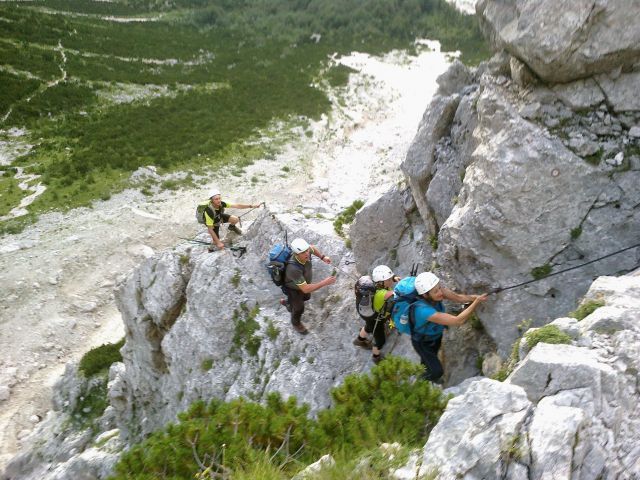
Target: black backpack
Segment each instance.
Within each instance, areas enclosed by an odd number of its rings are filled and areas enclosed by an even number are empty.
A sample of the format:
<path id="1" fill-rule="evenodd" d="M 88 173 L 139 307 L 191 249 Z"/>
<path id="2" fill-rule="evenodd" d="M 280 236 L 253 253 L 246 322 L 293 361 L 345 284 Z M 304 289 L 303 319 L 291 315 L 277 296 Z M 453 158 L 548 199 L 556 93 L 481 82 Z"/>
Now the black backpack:
<path id="1" fill-rule="evenodd" d="M 376 292 L 376 288 L 374 283 L 370 276 L 366 275 L 359 278 L 354 285 L 354 291 L 356 303 L 356 310 L 361 318 L 366 321 L 373 319 L 379 314 L 373 309 L 373 300 Z"/>

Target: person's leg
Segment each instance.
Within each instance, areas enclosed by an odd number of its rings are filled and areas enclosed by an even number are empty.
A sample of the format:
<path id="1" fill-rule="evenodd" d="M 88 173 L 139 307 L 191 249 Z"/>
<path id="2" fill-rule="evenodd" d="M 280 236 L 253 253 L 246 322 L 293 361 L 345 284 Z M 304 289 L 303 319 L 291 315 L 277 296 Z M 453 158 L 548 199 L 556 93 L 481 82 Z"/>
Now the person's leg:
<path id="1" fill-rule="evenodd" d="M 374 338 L 372 351 L 373 361 L 377 363 L 385 357 L 382 355 L 381 350 L 384 345 L 386 341 L 385 328 L 384 329 L 385 320 L 380 319 L 374 324 L 373 333 L 373 338 Z"/>
<path id="2" fill-rule="evenodd" d="M 421 362 L 425 367 L 425 372 L 423 376 L 425 379 L 433 382 L 437 381 L 444 373 L 443 368 L 438 358 L 438 352 L 441 342 L 442 336 L 435 340 L 424 337 L 418 340 L 412 338 L 412 344 L 415 350 L 421 358 Z"/>
<path id="3" fill-rule="evenodd" d="M 219 233 L 219 226 L 213 226 L 213 230 L 215 234 L 218 239 L 220 238 Z M 216 247 L 215 247 L 213 243 L 212 244 L 208 247 L 208 251 L 211 252 L 215 251 L 218 248 Z M 212 238 L 212 242 L 213 242 L 213 240 Z"/>
<path id="4" fill-rule="evenodd" d="M 291 322 L 295 329 L 300 331 L 304 326 L 301 321 L 301 317 L 303 313 L 305 308 L 304 304 L 305 300 L 305 294 L 298 290 L 291 290 L 289 293 L 289 304 L 291 308 Z"/>
<path id="5" fill-rule="evenodd" d="M 368 334 L 373 331 L 375 319 L 370 320 L 366 320 L 365 326 L 362 327 L 353 343 L 355 345 L 369 350 L 372 348 L 372 344 L 368 339 Z"/>
<path id="6" fill-rule="evenodd" d="M 233 232 L 239 235 L 243 233 L 242 232 L 238 226 L 236 225 L 239 221 L 239 217 L 233 215 L 223 214 L 223 222 L 225 223 L 229 223 L 229 225 L 228 229 Z"/>

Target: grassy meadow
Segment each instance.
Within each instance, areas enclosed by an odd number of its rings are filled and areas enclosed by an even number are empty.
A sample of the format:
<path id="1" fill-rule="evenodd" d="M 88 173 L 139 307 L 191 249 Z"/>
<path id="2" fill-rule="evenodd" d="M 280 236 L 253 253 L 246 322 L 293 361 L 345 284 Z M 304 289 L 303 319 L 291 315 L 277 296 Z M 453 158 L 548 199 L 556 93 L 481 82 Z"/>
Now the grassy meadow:
<path id="1" fill-rule="evenodd" d="M 296 0 L 175 0 L 166 2 L 138 0 L 108 2 L 85 0 L 37 0 L 28 2 L 2 1 L 0 12 L 0 142 L 14 142 L 16 130 L 24 133 L 17 139 L 33 147 L 9 166 L 0 166 L 0 217 L 7 214 L 27 193 L 18 188 L 13 167 L 24 167 L 25 174 L 37 174 L 48 189 L 29 207 L 31 215 L 0 223 L 0 232 L 16 232 L 43 211 L 87 205 L 129 186 L 130 173 L 143 165 L 155 165 L 162 172 L 183 171 L 212 176 L 221 165 L 237 164 L 239 169 L 256 158 L 272 155 L 266 147 L 257 147 L 253 141 L 278 121 L 290 126 L 303 126 L 332 107 L 322 85 L 340 86 L 348 81 L 348 69 L 330 66 L 328 56 L 356 50 L 380 54 L 395 48 L 411 48 L 415 37 L 440 39 L 444 50 L 462 50 L 464 60 L 472 64 L 489 55 L 474 18 L 460 14 L 443 0 Z"/>

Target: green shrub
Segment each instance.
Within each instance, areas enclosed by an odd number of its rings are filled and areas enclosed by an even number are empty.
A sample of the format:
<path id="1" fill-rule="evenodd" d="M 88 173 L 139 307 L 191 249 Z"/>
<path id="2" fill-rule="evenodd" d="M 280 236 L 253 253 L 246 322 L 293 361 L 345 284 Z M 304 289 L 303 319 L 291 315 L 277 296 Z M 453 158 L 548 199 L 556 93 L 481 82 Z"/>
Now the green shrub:
<path id="1" fill-rule="evenodd" d="M 96 375 L 108 373 L 108 369 L 113 363 L 122 361 L 122 357 L 119 350 L 124 346 L 125 340 L 124 338 L 115 344 L 104 344 L 89 351 L 80 360 L 78 369 L 85 377 L 89 378 Z"/>
<path id="2" fill-rule="evenodd" d="M 266 332 L 265 332 L 267 336 L 271 341 L 275 341 L 279 334 L 280 330 L 276 327 L 271 319 L 269 319 L 267 326 Z"/>
<path id="3" fill-rule="evenodd" d="M 524 335 L 528 346 L 531 349 L 540 342 L 551 344 L 571 344 L 571 337 L 567 334 L 563 332 L 555 325 L 545 325 L 545 326 L 529 332 Z"/>
<path id="4" fill-rule="evenodd" d="M 339 236 L 344 237 L 343 226 L 351 224 L 355 218 L 356 212 L 364 205 L 364 201 L 360 200 L 355 200 L 352 204 L 340 213 L 336 218 L 333 223 L 334 229 Z"/>
<path id="5" fill-rule="evenodd" d="M 582 304 L 574 311 L 570 312 L 568 316 L 576 319 L 580 321 L 592 313 L 597 309 L 605 305 L 605 301 L 600 299 L 599 300 L 593 299 Z"/>
<path id="6" fill-rule="evenodd" d="M 407 445 L 417 445 L 424 441 L 446 407 L 447 400 L 437 388 L 433 387 L 431 383 L 419 379 L 424 370 L 422 365 L 412 363 L 398 357 L 390 356 L 371 370 L 370 375 L 351 375 L 345 378 L 343 384 L 332 391 L 334 408 L 320 412 L 318 420 L 328 444 L 337 444 L 359 449 L 373 447 L 382 442 L 397 442 Z"/>
<path id="7" fill-rule="evenodd" d="M 318 420 L 309 419 L 307 405 L 299 406 L 293 396 L 285 401 L 276 393 L 269 394 L 263 406 L 240 398 L 227 403 L 214 399 L 208 405 L 198 401 L 178 417 L 178 423 L 169 425 L 124 453 L 117 465 L 112 480 L 139 478 L 162 479 L 213 478 L 202 474 L 207 467 L 218 477 L 224 471 L 227 478 L 254 478 L 288 478 L 322 455 L 329 453 L 337 459 L 337 471 L 353 471 L 355 464 L 349 462 L 366 455 L 370 460 L 365 478 L 380 478 L 378 471 L 387 471 L 394 461 L 382 455 L 377 448 L 383 442 L 402 441 L 407 448 L 421 446 L 444 410 L 447 400 L 439 390 L 419 378 L 423 370 L 421 365 L 413 364 L 404 359 L 390 356 L 366 374 L 348 376 L 343 385 L 332 390 L 334 407 L 320 412 Z M 397 462 L 403 462 L 407 457 L 406 449 L 394 456 Z"/>

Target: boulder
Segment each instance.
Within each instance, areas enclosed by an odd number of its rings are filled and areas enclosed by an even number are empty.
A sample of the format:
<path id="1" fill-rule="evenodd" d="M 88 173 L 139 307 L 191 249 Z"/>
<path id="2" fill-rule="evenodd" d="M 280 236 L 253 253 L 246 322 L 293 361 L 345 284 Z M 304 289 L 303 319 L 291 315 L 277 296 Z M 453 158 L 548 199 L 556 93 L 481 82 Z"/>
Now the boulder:
<path id="1" fill-rule="evenodd" d="M 565 83 L 603 73 L 612 71 L 617 68 L 631 69 L 640 57 L 640 30 L 636 22 L 640 15 L 640 4 L 633 0 L 622 0 L 613 2 L 602 0 L 531 0 L 517 1 L 479 0 L 475 6 L 484 33 L 496 50 L 505 50 L 523 62 L 544 81 L 554 83 Z"/>

